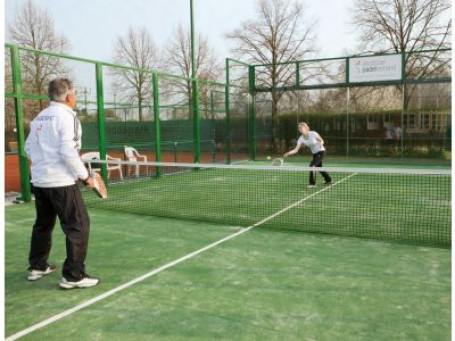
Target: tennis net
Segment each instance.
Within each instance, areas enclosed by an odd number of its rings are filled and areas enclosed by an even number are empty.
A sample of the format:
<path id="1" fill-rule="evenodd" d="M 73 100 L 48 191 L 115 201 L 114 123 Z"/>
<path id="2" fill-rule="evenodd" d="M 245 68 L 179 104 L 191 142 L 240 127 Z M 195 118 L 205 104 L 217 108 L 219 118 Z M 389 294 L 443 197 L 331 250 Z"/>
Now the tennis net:
<path id="1" fill-rule="evenodd" d="M 450 247 L 451 241 L 451 172 L 443 170 L 372 169 L 334 168 L 321 168 L 331 174 L 332 184 L 325 185 L 321 176 L 316 174 L 317 184 L 315 188 L 308 188 L 309 167 L 282 167 L 239 165 L 193 164 L 141 162 L 134 163 L 120 162 L 125 167 L 141 167 L 141 174 L 148 174 L 143 177 L 128 176 L 121 182 L 108 184 L 108 200 L 100 200 L 90 193 L 83 193 L 88 207 L 113 210 L 136 214 L 187 219 L 245 227 L 258 226 L 277 229 L 348 236 L 399 242 Z"/>

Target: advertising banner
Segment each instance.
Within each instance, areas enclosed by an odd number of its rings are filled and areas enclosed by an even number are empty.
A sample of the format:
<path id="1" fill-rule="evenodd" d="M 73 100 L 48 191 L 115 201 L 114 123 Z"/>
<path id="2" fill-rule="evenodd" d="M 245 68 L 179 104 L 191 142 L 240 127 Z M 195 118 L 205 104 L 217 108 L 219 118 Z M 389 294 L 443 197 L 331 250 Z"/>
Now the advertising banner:
<path id="1" fill-rule="evenodd" d="M 352 58 L 349 59 L 349 81 L 352 83 L 366 82 L 385 81 L 401 80 L 402 74 L 401 55 L 387 55 L 385 56 L 376 56 Z"/>

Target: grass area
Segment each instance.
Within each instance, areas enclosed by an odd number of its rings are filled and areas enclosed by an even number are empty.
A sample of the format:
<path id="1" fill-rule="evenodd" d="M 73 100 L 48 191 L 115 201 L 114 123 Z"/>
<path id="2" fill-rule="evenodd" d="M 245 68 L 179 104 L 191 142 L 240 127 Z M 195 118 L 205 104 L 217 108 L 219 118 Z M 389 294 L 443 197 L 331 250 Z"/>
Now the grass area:
<path id="1" fill-rule="evenodd" d="M 24 340 L 116 340 L 302 340 L 401 339 L 424 340 L 449 340 L 451 316 L 451 279 L 450 250 L 434 248 L 265 229 L 259 227 L 180 264 L 26 336 Z M 103 293 L 145 273 L 235 232 L 238 227 L 127 214 L 119 212 L 90 209 L 92 228 L 87 266 L 87 272 L 101 277 L 102 281 L 98 287 L 84 290 L 63 291 L 57 288 L 58 275 L 50 275 L 33 284 L 26 281 L 27 254 L 34 212 L 31 204 L 6 207 L 5 240 L 5 331 L 8 336 Z M 51 258 L 60 268 L 65 256 L 63 235 L 57 226 Z"/>

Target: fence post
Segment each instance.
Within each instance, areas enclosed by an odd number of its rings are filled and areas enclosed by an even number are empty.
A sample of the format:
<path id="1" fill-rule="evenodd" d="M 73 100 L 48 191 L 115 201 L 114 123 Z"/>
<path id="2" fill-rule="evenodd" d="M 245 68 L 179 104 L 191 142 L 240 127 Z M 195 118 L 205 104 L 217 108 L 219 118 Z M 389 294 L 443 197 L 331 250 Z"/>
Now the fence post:
<path id="1" fill-rule="evenodd" d="M 230 115 L 230 71 L 229 58 L 226 58 L 226 74 L 225 97 L 225 101 L 226 123 L 226 128 L 225 139 L 226 147 L 225 145 L 226 155 L 226 159 L 225 163 L 230 165 L 231 161 L 231 138 Z"/>
<path id="2" fill-rule="evenodd" d="M 199 86 L 198 79 L 192 79 L 193 99 L 193 126 L 194 148 L 194 159 L 195 163 L 200 163 L 200 119 L 199 96 Z"/>
<path id="3" fill-rule="evenodd" d="M 105 123 L 104 103 L 103 80 L 103 75 L 102 64 L 96 62 L 96 78 L 97 100 L 98 121 L 99 137 L 99 147 L 100 157 L 102 160 L 106 160 L 106 153 L 107 155 L 106 146 Z M 107 184 L 107 164 L 102 163 L 101 166 L 101 173 L 102 177 Z"/>
<path id="4" fill-rule="evenodd" d="M 159 91 L 159 78 L 158 73 L 154 72 L 153 75 L 153 103 L 154 119 L 155 141 L 155 158 L 156 162 L 161 162 L 161 131 L 160 124 Z M 162 167 L 156 167 L 156 176 L 157 178 L 161 177 L 162 171 Z"/>
<path id="5" fill-rule="evenodd" d="M 248 148 L 249 152 L 250 160 L 255 161 L 256 157 L 255 134 L 255 119 L 256 111 L 255 102 L 256 98 L 255 85 L 255 66 L 249 66 L 249 89 L 248 122 Z"/>
<path id="6" fill-rule="evenodd" d="M 18 47 L 14 46 L 11 49 L 12 72 L 14 88 L 14 96 L 17 132 L 18 152 L 20 176 L 21 188 L 21 197 L 17 198 L 26 202 L 31 202 L 31 192 L 30 175 L 28 165 L 28 160 L 25 151 L 25 133 L 23 115 L 24 115 L 22 93 L 22 81 L 19 51 Z"/>
<path id="7" fill-rule="evenodd" d="M 402 94 L 401 118 L 401 123 L 400 123 L 402 131 L 400 142 L 401 143 L 400 148 L 401 149 L 400 154 L 401 159 L 403 162 L 404 154 L 404 136 L 405 138 L 404 129 L 404 119 L 406 95 L 406 52 L 402 50 L 401 55 L 401 68 L 402 66 L 401 72 Z"/>

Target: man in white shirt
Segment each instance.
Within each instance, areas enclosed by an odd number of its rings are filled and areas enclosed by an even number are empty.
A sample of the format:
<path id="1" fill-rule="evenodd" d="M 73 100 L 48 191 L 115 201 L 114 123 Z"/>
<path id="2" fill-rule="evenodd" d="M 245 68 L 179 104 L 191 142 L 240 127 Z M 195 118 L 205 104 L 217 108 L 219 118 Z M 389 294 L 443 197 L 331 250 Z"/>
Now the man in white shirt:
<path id="1" fill-rule="evenodd" d="M 33 228 L 29 258 L 28 280 L 35 281 L 55 271 L 57 267 L 47 264 L 52 242 L 52 232 L 58 216 L 62 229 L 66 236 L 66 259 L 63 266 L 62 273 L 63 277 L 59 284 L 63 289 L 82 288 L 90 287 L 99 284 L 99 279 L 86 274 L 84 261 L 86 257 L 90 227 L 90 220 L 77 181 L 83 181 L 85 185 L 91 188 L 94 184 L 79 155 L 82 131 L 80 123 L 73 110 L 76 105 L 76 96 L 72 82 L 65 78 L 57 78 L 50 82 L 48 88 L 48 94 L 51 101 L 50 106 L 42 111 L 33 121 L 31 125 L 25 148 L 27 155 L 31 161 L 31 172 L 35 198 L 36 218 Z"/>
<path id="2" fill-rule="evenodd" d="M 285 157 L 296 154 L 303 144 L 310 149 L 313 156 L 312 160 L 309 166 L 312 167 L 322 167 L 322 161 L 324 157 L 326 150 L 324 146 L 324 142 L 320 135 L 315 131 L 311 131 L 308 125 L 304 122 L 300 122 L 298 125 L 298 129 L 301 134 L 298 140 L 295 148 L 288 152 L 283 155 Z M 308 188 L 314 188 L 316 184 L 315 177 L 315 172 L 310 172 L 309 184 Z M 326 172 L 320 172 L 324 179 L 327 186 L 332 183 L 330 175 Z"/>

